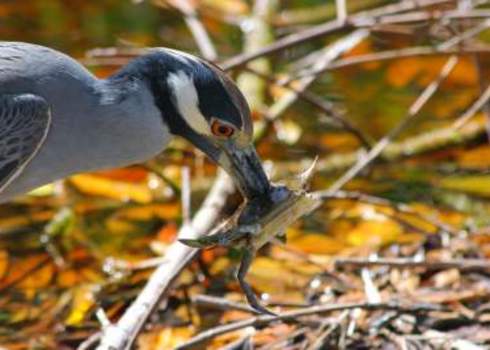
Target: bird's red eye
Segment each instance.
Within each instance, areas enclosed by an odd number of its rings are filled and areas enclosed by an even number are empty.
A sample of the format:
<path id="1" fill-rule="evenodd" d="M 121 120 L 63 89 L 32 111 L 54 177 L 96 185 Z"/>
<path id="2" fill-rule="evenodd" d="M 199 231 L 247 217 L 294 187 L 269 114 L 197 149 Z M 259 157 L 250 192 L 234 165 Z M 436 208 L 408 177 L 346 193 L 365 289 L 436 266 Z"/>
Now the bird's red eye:
<path id="1" fill-rule="evenodd" d="M 220 137 L 224 137 L 228 138 L 232 136 L 233 135 L 235 130 L 232 126 L 222 123 L 218 121 L 213 121 L 212 125 L 211 126 L 211 130 L 214 135 Z"/>

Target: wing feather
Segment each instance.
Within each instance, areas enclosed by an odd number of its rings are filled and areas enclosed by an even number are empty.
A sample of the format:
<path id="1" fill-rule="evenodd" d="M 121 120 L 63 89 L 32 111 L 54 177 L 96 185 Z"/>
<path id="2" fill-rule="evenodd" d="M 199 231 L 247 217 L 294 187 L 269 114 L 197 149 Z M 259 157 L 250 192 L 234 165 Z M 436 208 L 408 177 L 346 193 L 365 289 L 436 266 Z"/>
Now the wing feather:
<path id="1" fill-rule="evenodd" d="M 42 145 L 48 133 L 51 121 L 51 115 L 48 103 L 40 96 L 29 94 L 21 94 L 17 95 L 4 95 L 0 96 L 0 193 L 19 175 L 25 167 L 36 154 Z"/>

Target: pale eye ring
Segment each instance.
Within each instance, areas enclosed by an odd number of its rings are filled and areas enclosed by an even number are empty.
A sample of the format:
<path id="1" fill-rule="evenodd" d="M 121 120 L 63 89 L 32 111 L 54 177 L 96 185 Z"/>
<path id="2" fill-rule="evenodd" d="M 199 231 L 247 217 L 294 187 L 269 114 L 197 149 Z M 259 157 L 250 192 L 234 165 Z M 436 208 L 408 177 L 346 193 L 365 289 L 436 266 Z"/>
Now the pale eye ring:
<path id="1" fill-rule="evenodd" d="M 211 125 L 211 130 L 214 135 L 220 137 L 228 138 L 232 136 L 234 136 L 233 135 L 235 131 L 234 127 L 228 124 L 226 124 L 216 120 L 214 120 Z"/>

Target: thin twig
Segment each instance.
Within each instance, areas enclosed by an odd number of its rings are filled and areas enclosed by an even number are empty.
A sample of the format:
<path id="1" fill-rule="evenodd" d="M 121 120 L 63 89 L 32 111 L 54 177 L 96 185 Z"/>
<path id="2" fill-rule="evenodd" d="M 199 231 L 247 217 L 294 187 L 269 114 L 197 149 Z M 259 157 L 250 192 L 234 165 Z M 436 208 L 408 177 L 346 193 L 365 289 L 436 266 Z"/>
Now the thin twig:
<path id="1" fill-rule="evenodd" d="M 420 261 L 408 258 L 378 258 L 374 259 L 364 258 L 347 258 L 338 257 L 334 259 L 335 269 L 343 266 L 366 267 L 387 266 L 395 268 L 423 268 L 431 270 L 451 269 L 453 268 L 461 270 L 486 270 L 490 269 L 490 261 L 482 259 L 456 259 L 436 261 L 428 261 L 426 260 Z"/>
<path id="2" fill-rule="evenodd" d="M 347 15 L 347 11 L 346 0 L 336 0 L 336 7 L 337 21 L 341 22 L 339 23 L 343 23 L 346 21 Z"/>
<path id="3" fill-rule="evenodd" d="M 188 0 L 172 0 L 168 2 L 176 7 L 183 15 L 187 26 L 191 32 L 198 47 L 203 57 L 211 61 L 215 61 L 218 57 L 216 49 L 205 27 L 199 18 L 196 10 L 192 3 Z"/>
<path id="4" fill-rule="evenodd" d="M 333 331 L 338 328 L 341 324 L 346 319 L 349 314 L 349 312 L 350 311 L 346 310 L 340 314 L 333 323 L 328 324 L 328 327 L 323 331 L 319 334 L 319 336 L 314 338 L 314 342 L 306 349 L 308 350 L 319 350 L 323 348 L 326 341 Z"/>

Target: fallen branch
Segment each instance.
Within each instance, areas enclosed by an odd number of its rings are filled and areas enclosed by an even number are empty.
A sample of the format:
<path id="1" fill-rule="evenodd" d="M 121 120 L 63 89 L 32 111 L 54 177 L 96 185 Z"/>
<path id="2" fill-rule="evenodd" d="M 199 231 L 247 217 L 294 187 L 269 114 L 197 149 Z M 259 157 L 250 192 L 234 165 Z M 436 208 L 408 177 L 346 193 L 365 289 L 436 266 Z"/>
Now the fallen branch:
<path id="1" fill-rule="evenodd" d="M 490 261 L 482 259 L 456 259 L 436 261 L 417 260 L 406 258 L 379 258 L 375 259 L 357 258 L 343 258 L 339 257 L 334 259 L 334 267 L 336 268 L 345 266 L 364 267 L 386 266 L 396 268 L 424 268 L 429 270 L 452 269 L 452 268 L 462 270 L 490 270 Z"/>
<path id="2" fill-rule="evenodd" d="M 337 311 L 360 309 L 372 311 L 373 310 L 392 310 L 401 313 L 413 313 L 439 311 L 443 310 L 442 306 L 427 304 L 408 304 L 404 305 L 396 302 L 388 303 L 356 303 L 346 304 L 324 305 L 319 305 L 293 311 L 285 312 L 278 315 L 265 315 L 254 317 L 247 319 L 212 328 L 199 334 L 190 340 L 175 349 L 180 350 L 189 349 L 194 346 L 210 340 L 220 335 L 248 327 L 261 327 L 277 321 L 290 322 L 298 322 L 298 318 L 314 315 L 320 315 Z"/>

